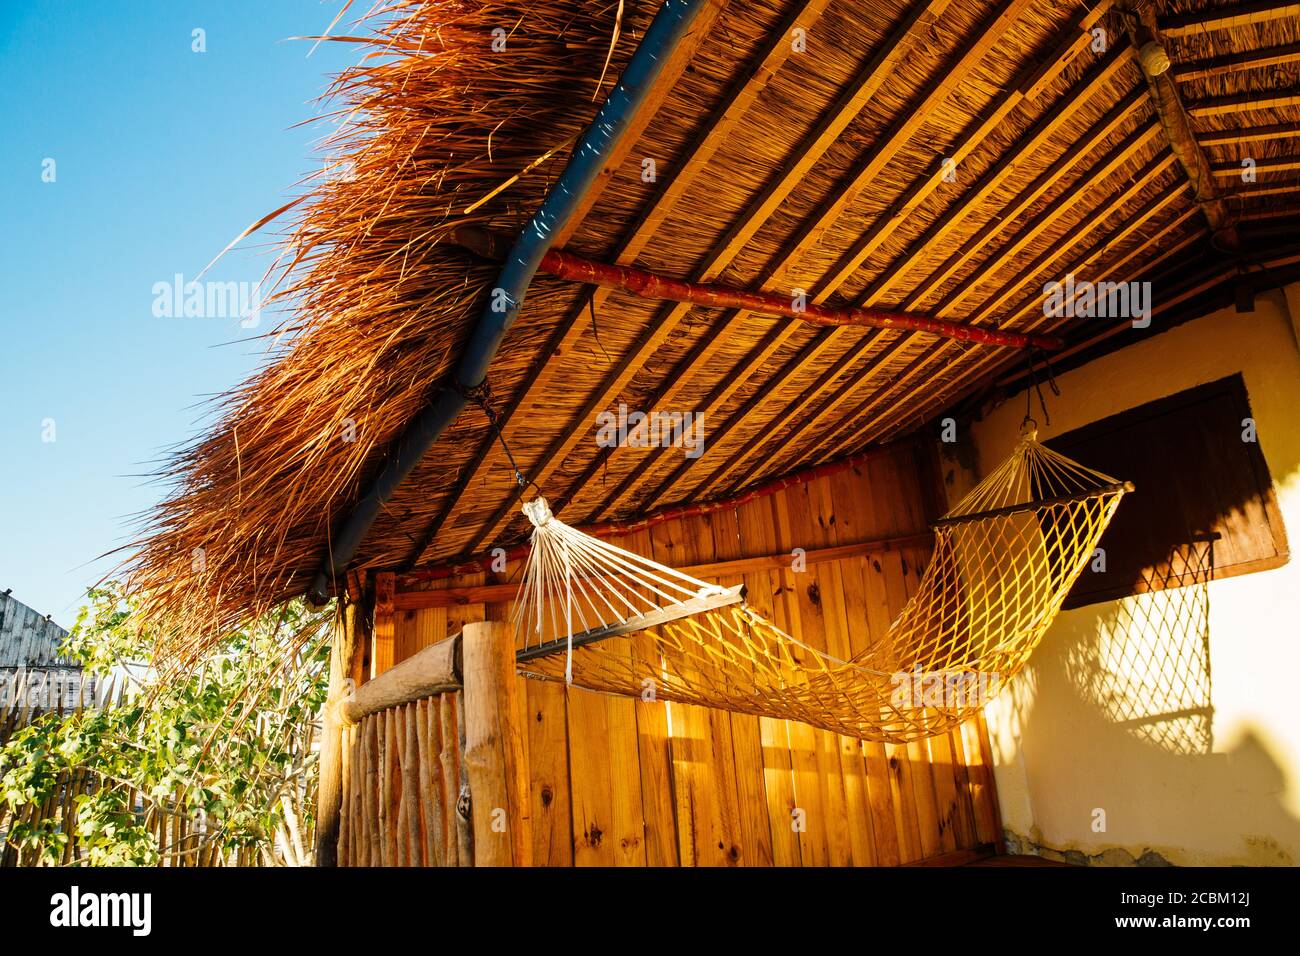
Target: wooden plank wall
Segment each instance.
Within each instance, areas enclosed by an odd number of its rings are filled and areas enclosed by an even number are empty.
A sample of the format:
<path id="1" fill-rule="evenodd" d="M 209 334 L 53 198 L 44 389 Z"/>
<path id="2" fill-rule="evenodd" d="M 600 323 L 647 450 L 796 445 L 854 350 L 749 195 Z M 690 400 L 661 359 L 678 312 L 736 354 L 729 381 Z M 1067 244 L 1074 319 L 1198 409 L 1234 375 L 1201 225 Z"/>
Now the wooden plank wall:
<path id="1" fill-rule="evenodd" d="M 866 744 L 806 725 L 681 705 L 605 696 L 523 678 L 535 864 L 541 865 L 718 866 L 898 865 L 996 842 L 999 828 L 986 729 L 977 722 L 942 737 L 907 745 Z M 938 473 L 930 454 L 902 447 L 847 470 L 708 516 L 675 520 L 614 540 L 617 544 L 675 566 L 822 548 L 920 531 L 942 510 Z M 847 658 L 882 637 L 920 580 L 929 548 L 914 547 L 744 576 L 749 601 L 774 622 L 807 643 Z M 374 661 L 399 661 L 477 619 L 507 619 L 508 605 L 474 605 L 396 611 L 389 649 L 375 647 Z M 423 585 L 429 587 L 486 584 L 486 575 L 478 574 Z"/>

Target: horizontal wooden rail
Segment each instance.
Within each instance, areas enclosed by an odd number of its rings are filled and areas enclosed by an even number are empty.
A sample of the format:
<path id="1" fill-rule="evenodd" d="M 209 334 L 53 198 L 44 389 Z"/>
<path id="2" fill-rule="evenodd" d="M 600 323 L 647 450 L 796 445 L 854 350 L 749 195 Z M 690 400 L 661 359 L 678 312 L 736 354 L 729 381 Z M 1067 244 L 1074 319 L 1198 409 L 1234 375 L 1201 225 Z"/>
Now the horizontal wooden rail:
<path id="1" fill-rule="evenodd" d="M 373 713 L 435 695 L 458 690 L 462 687 L 461 635 L 458 633 L 426 648 L 395 665 L 361 686 L 344 702 L 343 713 L 349 722 L 357 723 Z"/>
<path id="2" fill-rule="evenodd" d="M 445 588 L 441 589 L 397 592 L 393 597 L 394 611 L 509 602 L 515 600 L 519 584 L 509 583 Z M 803 556 L 805 563 L 809 565 L 913 546 L 926 546 L 932 543 L 932 532 L 924 532 L 873 539 L 857 543 L 807 551 Z M 688 566 L 679 569 L 682 573 L 699 578 L 728 578 L 761 571 L 788 568 L 793 560 L 789 552 Z"/>

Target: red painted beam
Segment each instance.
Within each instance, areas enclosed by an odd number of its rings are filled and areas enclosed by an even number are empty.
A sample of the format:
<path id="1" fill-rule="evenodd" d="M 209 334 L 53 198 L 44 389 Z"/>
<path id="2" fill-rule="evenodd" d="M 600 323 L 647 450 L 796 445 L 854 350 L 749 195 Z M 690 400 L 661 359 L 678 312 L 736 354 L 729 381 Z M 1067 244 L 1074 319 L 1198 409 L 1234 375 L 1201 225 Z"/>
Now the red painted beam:
<path id="1" fill-rule="evenodd" d="M 1058 337 L 1025 334 L 953 322 L 926 315 L 852 306 L 838 308 L 812 302 L 796 304 L 793 297 L 775 293 L 753 292 L 715 284 L 703 284 L 674 279 L 632 267 L 602 263 L 560 250 L 549 250 L 543 259 L 539 270 L 560 278 L 626 291 L 641 297 L 691 303 L 715 308 L 742 309 L 758 313 L 780 315 L 824 326 L 857 326 L 927 333 L 940 337 L 986 345 L 1013 348 L 1036 348 L 1054 352 L 1064 346 Z"/>
<path id="2" fill-rule="evenodd" d="M 928 333 L 936 336 L 985 345 L 1020 349 L 1033 347 L 1046 351 L 1057 351 L 1065 345 L 1059 337 L 1017 333 L 944 320 L 932 316 L 870 308 L 848 307 L 837 308 L 810 302 L 797 307 L 792 296 L 748 291 L 726 286 L 673 279 L 633 267 L 603 263 L 554 248 L 545 254 L 539 270 L 559 278 L 626 291 L 641 297 L 691 303 L 718 308 L 741 309 L 763 314 L 781 315 L 823 326 L 856 326 Z M 463 226 L 453 230 L 451 241 L 487 259 L 500 260 L 509 250 L 504 236 L 478 226 Z"/>

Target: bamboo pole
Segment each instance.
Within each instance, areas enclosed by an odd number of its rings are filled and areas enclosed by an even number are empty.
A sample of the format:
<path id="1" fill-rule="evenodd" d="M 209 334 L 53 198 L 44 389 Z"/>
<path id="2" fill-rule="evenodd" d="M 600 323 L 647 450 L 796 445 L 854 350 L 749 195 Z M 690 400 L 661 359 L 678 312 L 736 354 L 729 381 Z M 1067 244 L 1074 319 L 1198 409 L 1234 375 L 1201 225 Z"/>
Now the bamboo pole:
<path id="1" fill-rule="evenodd" d="M 459 866 L 461 862 L 458 806 L 461 787 L 459 757 L 460 744 L 455 719 L 455 693 L 447 693 L 438 697 L 438 724 L 440 745 L 438 759 L 440 779 L 446 812 L 443 825 L 444 866 Z"/>
<path id="2" fill-rule="evenodd" d="M 378 730 L 380 718 L 377 714 L 366 719 L 364 735 L 364 755 L 365 767 L 363 779 L 364 804 L 363 809 L 363 821 L 365 830 L 366 850 L 363 860 L 370 866 L 381 865 L 380 848 L 378 836 L 379 808 L 378 802 L 379 788 L 378 745 Z"/>
<path id="3" fill-rule="evenodd" d="M 320 773 L 317 800 L 315 844 L 315 865 L 324 867 L 337 866 L 340 831 L 340 813 L 342 804 L 343 738 L 344 717 L 340 712 L 350 694 L 350 674 L 355 647 L 357 624 L 357 605 L 349 602 L 336 618 L 330 656 L 329 690 L 323 716 L 319 758 Z"/>
<path id="4" fill-rule="evenodd" d="M 405 751 L 406 717 L 405 706 L 396 706 L 389 711 L 393 722 L 392 736 L 390 742 L 393 749 L 393 774 L 392 809 L 389 823 L 393 830 L 393 862 L 400 867 L 409 867 L 407 832 L 409 825 L 409 804 L 405 797 L 406 758 Z"/>
<path id="5" fill-rule="evenodd" d="M 352 836 L 351 825 L 351 801 L 353 794 L 351 771 L 352 749 L 351 743 L 354 726 L 343 726 L 341 730 L 341 795 L 339 817 L 339 834 L 335 866 L 347 866 Z M 319 865 L 319 854 L 315 862 Z"/>
<path id="6" fill-rule="evenodd" d="M 465 741 L 464 760 L 469 777 L 475 866 L 528 866 L 531 862 L 527 768 L 524 757 L 522 729 L 518 720 L 518 682 L 514 672 L 514 640 L 511 628 L 503 622 L 480 622 L 465 625 L 462 643 L 464 679 Z"/>
<path id="7" fill-rule="evenodd" d="M 559 249 L 550 249 L 541 260 L 540 270 L 553 276 L 586 285 L 615 289 L 644 298 L 694 304 L 719 309 L 740 309 L 764 315 L 784 316 L 824 327 L 854 326 L 928 333 L 938 337 L 984 345 L 1017 348 L 1036 347 L 1046 351 L 1058 350 L 1064 345 L 1058 337 L 1026 334 L 964 324 L 928 315 L 857 306 L 833 307 L 818 301 L 795 301 L 789 293 L 748 290 L 714 283 L 682 280 L 623 264 L 602 262 Z M 454 242 L 488 259 L 497 260 L 507 253 L 507 238 L 476 226 L 458 228 L 453 235 Z"/>
<path id="8" fill-rule="evenodd" d="M 454 745 L 450 751 L 455 773 L 451 779 L 456 781 L 457 790 L 455 822 L 458 860 L 458 866 L 474 866 L 473 834 L 471 816 L 471 800 L 467 765 L 463 758 L 466 746 L 464 700 L 463 691 L 453 694 L 451 700 L 451 715 Z"/>
<path id="9" fill-rule="evenodd" d="M 402 768 L 402 802 L 406 817 L 405 839 L 407 846 L 407 866 L 428 865 L 423 857 L 422 820 L 422 802 L 420 798 L 420 765 L 418 747 L 418 726 L 421 716 L 417 704 L 412 703 L 405 706 L 405 732 Z"/>

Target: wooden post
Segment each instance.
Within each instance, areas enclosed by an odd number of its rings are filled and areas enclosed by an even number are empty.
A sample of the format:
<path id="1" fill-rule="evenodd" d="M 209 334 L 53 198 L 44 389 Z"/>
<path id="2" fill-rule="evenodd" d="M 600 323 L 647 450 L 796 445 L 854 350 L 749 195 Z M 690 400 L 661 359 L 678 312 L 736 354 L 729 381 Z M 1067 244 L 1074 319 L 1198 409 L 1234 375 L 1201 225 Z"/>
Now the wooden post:
<path id="1" fill-rule="evenodd" d="M 343 737 L 344 718 L 342 709 L 351 693 L 351 672 L 357 643 L 358 621 L 357 605 L 350 601 L 341 607 L 336 619 L 330 657 L 329 689 L 322 721 L 322 734 L 319 751 L 320 770 L 315 833 L 315 862 L 317 866 L 332 867 L 337 865 L 338 840 L 342 799 Z"/>
<path id="2" fill-rule="evenodd" d="M 384 673 L 396 664 L 394 597 L 395 577 L 392 573 L 381 572 L 375 575 L 374 595 L 373 642 L 371 670 L 371 679 Z"/>
<path id="3" fill-rule="evenodd" d="M 465 725 L 465 761 L 470 790 L 475 866 L 530 866 L 532 842 L 529 821 L 529 795 L 522 729 L 519 725 L 518 684 L 514 666 L 514 643 L 512 629 L 502 621 L 466 624 L 462 636 Z"/>

